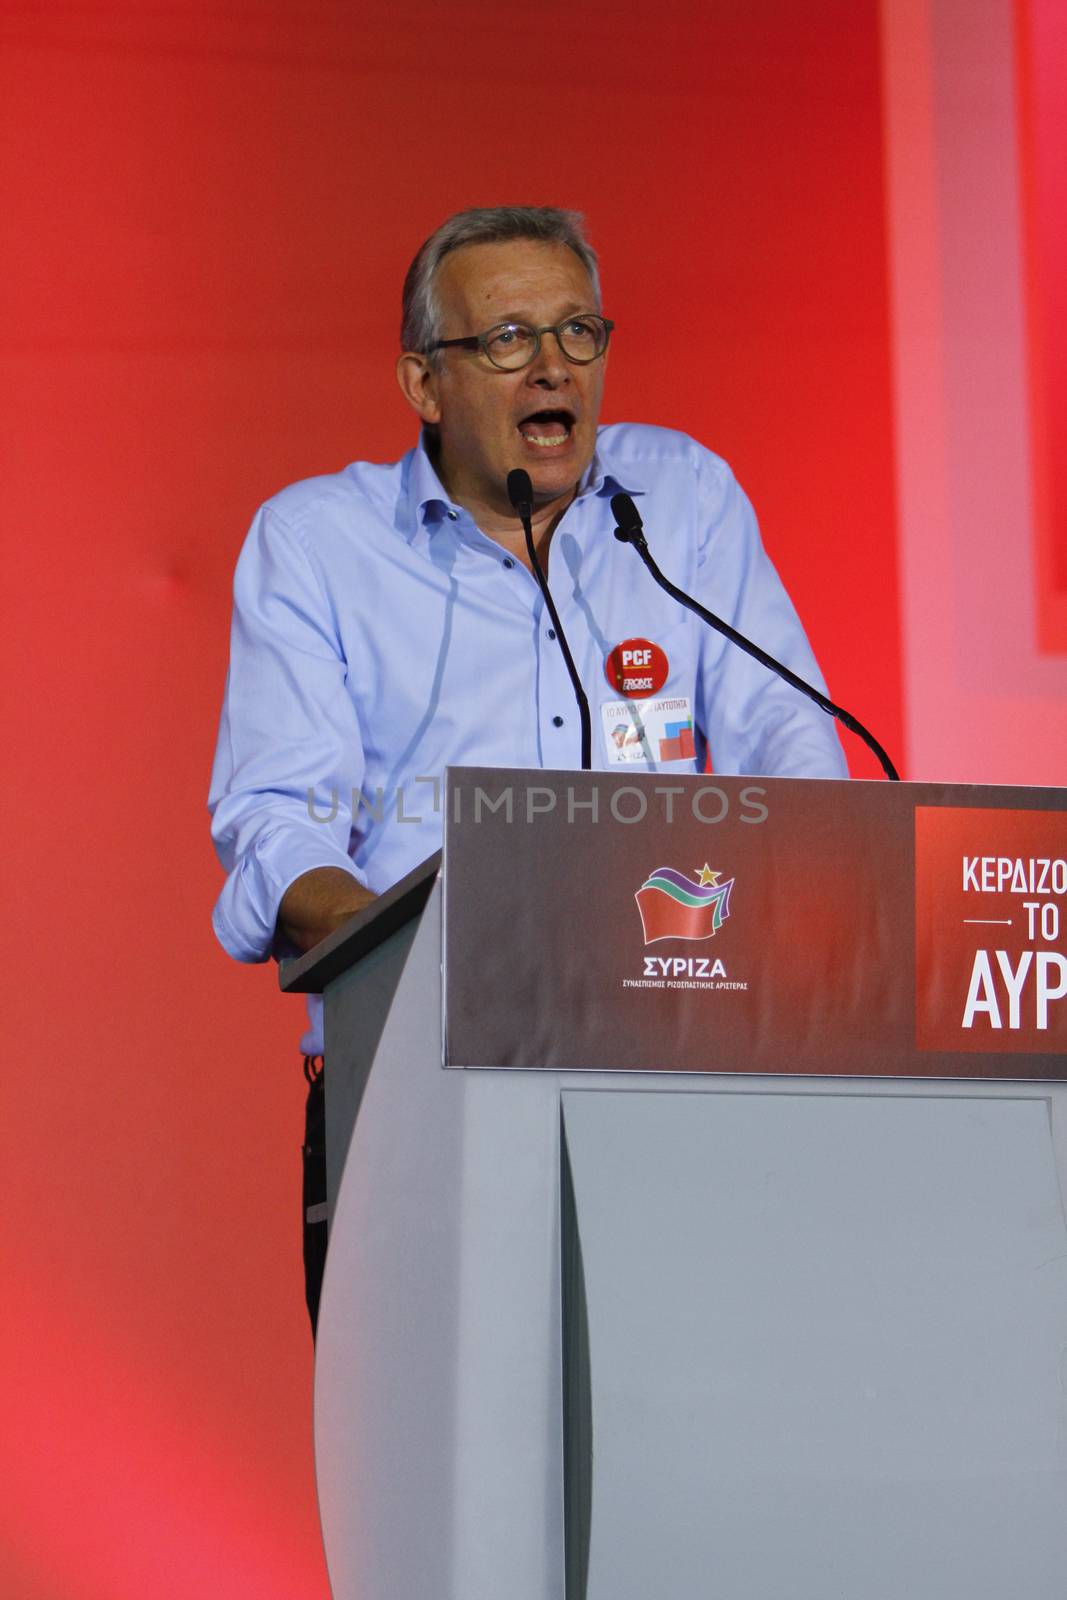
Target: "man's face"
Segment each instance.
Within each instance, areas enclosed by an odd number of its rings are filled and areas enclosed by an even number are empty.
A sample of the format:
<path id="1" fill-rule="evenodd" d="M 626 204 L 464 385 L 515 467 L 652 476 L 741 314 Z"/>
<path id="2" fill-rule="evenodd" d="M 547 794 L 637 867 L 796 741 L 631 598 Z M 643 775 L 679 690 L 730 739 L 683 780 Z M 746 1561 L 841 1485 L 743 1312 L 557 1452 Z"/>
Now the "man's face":
<path id="1" fill-rule="evenodd" d="M 439 368 L 424 370 L 419 398 L 408 394 L 425 421 L 438 426 L 441 476 L 452 497 L 476 513 L 481 509 L 512 518 L 505 487 L 508 471 L 519 466 L 529 471 L 538 508 L 566 504 L 593 456 L 604 378 L 605 358 L 579 365 L 565 359 L 553 334 L 544 334 L 536 360 L 517 372 L 495 369 L 482 352 L 452 348 L 439 352 Z M 591 280 L 577 256 L 564 244 L 524 240 L 463 246 L 445 257 L 436 280 L 442 339 L 478 334 L 501 322 L 516 321 L 539 327 L 556 324 L 573 313 L 597 311 Z"/>

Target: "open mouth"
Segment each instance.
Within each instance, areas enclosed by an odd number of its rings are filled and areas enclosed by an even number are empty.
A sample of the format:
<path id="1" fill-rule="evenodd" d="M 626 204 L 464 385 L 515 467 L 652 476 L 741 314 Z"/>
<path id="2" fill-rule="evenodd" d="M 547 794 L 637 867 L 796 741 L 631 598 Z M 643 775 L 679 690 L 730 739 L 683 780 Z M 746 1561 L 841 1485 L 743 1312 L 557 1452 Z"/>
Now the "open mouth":
<path id="1" fill-rule="evenodd" d="M 558 448 L 567 444 L 571 437 L 575 424 L 574 414 L 565 408 L 540 410 L 518 422 L 518 430 L 528 444 L 540 449 Z"/>

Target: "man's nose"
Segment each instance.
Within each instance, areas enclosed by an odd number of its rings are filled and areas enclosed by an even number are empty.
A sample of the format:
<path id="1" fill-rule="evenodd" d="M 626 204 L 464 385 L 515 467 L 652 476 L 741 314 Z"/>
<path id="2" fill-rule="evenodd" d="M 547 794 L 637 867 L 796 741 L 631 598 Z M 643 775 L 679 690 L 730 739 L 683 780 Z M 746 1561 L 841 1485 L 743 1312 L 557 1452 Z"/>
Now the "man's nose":
<path id="1" fill-rule="evenodd" d="M 555 331 L 549 330 L 540 335 L 540 348 L 529 369 L 529 381 L 545 386 L 554 388 L 570 381 L 570 365 L 564 355 Z"/>

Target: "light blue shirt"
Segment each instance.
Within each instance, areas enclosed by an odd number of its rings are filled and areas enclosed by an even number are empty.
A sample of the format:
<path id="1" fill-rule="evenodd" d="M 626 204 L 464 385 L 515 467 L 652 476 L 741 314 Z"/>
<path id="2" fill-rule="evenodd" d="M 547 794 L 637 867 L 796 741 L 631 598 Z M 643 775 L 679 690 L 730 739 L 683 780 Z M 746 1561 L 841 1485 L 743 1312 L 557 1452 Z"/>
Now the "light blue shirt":
<path id="1" fill-rule="evenodd" d="M 534 577 L 449 499 L 422 444 L 393 465 L 360 464 L 285 488 L 258 511 L 237 564 L 230 662 L 209 800 L 216 848 L 228 874 L 212 918 L 221 945 L 239 961 L 263 961 L 273 952 L 278 904 L 291 882 L 313 867 L 344 867 L 375 893 L 386 889 L 441 845 L 443 773 L 448 764 L 557 769 L 580 767 L 580 729 L 572 688 Z M 625 423 L 601 428 L 590 469 L 552 536 L 548 579 L 592 713 L 592 767 L 608 771 L 703 772 L 708 757 L 717 773 L 844 777 L 847 771 L 832 719 L 659 590 L 632 549 L 614 540 L 610 496 L 623 489 L 639 504 L 651 550 L 665 575 L 817 688 L 825 687 L 795 611 L 762 545 L 753 510 L 726 463 L 680 432 Z M 604 666 L 613 648 L 629 640 L 655 646 L 666 655 L 667 679 L 645 698 L 621 696 Z M 304 1051 L 321 1051 L 321 1007 L 314 997 Z"/>

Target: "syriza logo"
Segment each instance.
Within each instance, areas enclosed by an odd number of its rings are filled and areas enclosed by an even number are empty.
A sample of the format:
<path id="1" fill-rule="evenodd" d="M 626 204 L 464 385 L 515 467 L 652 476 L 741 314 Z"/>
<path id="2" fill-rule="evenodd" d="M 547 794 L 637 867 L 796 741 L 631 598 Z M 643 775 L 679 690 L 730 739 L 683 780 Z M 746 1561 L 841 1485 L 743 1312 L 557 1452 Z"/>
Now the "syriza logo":
<path id="1" fill-rule="evenodd" d="M 635 896 L 640 912 L 646 945 L 665 939 L 701 940 L 713 937 L 729 916 L 730 897 L 735 879 L 720 882 L 722 875 L 705 864 L 695 880 L 670 867 L 658 867 L 646 880 Z"/>
<path id="2" fill-rule="evenodd" d="M 704 941 L 717 935 L 729 917 L 731 897 L 735 881 L 706 864 L 691 877 L 670 866 L 657 867 L 635 893 L 646 947 L 664 941 Z M 624 987 L 747 989 L 747 983 L 730 979 L 723 959 L 707 955 L 645 954 L 642 977 L 623 980 Z"/>

